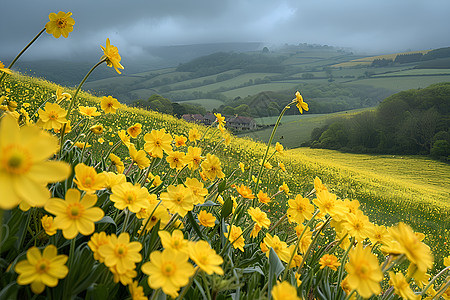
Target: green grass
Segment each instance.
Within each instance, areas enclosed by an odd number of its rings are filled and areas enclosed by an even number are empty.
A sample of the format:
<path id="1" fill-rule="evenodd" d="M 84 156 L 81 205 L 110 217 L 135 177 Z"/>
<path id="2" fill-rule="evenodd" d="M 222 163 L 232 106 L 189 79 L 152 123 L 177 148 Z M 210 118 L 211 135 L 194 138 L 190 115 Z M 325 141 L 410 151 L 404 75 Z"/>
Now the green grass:
<path id="1" fill-rule="evenodd" d="M 430 85 L 435 83 L 446 82 L 450 82 L 450 75 L 446 76 L 413 76 L 393 78 L 391 77 L 379 78 L 381 77 L 351 81 L 352 85 L 358 84 L 363 85 L 367 85 L 387 89 L 396 92 L 411 89 L 424 88 Z"/>
<path id="2" fill-rule="evenodd" d="M 222 105 L 224 104 L 224 102 L 216 99 L 196 99 L 194 100 L 180 101 L 180 103 L 197 104 L 198 104 L 202 106 L 207 110 L 211 111 L 215 108 L 217 108 Z"/>
<path id="3" fill-rule="evenodd" d="M 431 75 L 450 75 L 450 69 L 410 69 L 408 70 L 400 71 L 386 74 L 374 75 L 374 77 L 395 76 L 410 76 Z"/>

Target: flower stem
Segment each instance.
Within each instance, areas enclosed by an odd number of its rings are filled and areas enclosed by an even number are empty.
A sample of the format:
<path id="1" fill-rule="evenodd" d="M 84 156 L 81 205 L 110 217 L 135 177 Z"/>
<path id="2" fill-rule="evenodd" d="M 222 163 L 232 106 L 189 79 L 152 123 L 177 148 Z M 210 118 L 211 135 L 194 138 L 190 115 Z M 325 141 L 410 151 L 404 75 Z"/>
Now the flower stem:
<path id="1" fill-rule="evenodd" d="M 44 27 L 22 50 L 14 59 L 10 64 L 8 67 L 8 69 L 10 69 L 20 57 L 36 40 L 45 30 L 46 28 Z M 3 73 L 0 78 L 0 84 L 4 78 L 6 74 L 7 73 Z"/>

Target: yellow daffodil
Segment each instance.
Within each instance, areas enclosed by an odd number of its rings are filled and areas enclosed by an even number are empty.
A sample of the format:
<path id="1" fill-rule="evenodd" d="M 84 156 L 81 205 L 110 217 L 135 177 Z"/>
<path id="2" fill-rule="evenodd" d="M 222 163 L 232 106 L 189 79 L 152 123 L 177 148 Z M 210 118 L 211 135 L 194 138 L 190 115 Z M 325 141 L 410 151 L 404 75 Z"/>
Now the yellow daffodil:
<path id="1" fill-rule="evenodd" d="M 335 271 L 337 271 L 337 266 L 338 268 L 341 264 L 340 262 L 339 264 L 338 258 L 334 255 L 330 254 L 326 254 L 322 256 L 319 261 L 320 267 L 320 269 L 325 269 L 323 268 L 327 267 Z"/>
<path id="2" fill-rule="evenodd" d="M 303 98 L 299 92 L 297 91 L 295 94 L 296 98 L 293 99 L 294 104 L 295 103 L 301 114 L 303 114 L 303 110 L 307 111 L 309 110 L 308 105 L 308 104 L 303 101 Z"/>
<path id="3" fill-rule="evenodd" d="M 149 195 L 148 190 L 144 187 L 139 186 L 141 185 L 134 185 L 128 181 L 123 183 L 119 184 L 112 187 L 112 194 L 109 199 L 114 202 L 114 206 L 118 209 L 122 210 L 126 208 L 135 213 L 140 212 L 141 208 L 145 208 L 149 205 L 147 199 Z"/>
<path id="4" fill-rule="evenodd" d="M 145 295 L 142 286 L 139 286 L 137 281 L 134 281 L 130 284 L 128 284 L 129 291 L 131 296 L 132 300 L 148 300 L 148 299 Z"/>
<path id="5" fill-rule="evenodd" d="M 129 151 L 130 156 L 133 161 L 133 163 L 136 163 L 140 169 L 144 169 L 148 167 L 150 164 L 150 160 L 147 156 L 146 152 L 143 150 L 136 150 L 134 144 L 130 144 Z"/>
<path id="6" fill-rule="evenodd" d="M 116 113 L 116 110 L 120 108 L 121 106 L 121 105 L 116 98 L 114 98 L 111 96 L 103 96 L 101 102 L 101 109 L 106 113 L 104 114 L 112 113 Z"/>
<path id="7" fill-rule="evenodd" d="M 283 155 L 284 155 L 284 149 L 283 145 L 278 142 L 277 142 L 275 146 L 275 149 L 278 154 Z"/>
<path id="8" fill-rule="evenodd" d="M 112 67 L 116 70 L 117 73 L 121 74 L 121 72 L 117 69 L 124 69 L 124 67 L 120 64 L 121 58 L 121 56 L 119 55 L 117 47 L 114 46 L 110 44 L 110 42 L 109 38 L 107 38 L 105 47 L 101 46 L 102 50 L 103 50 L 104 54 L 101 58 L 101 60 L 106 59 L 107 66 Z"/>
<path id="9" fill-rule="evenodd" d="M 131 143 L 130 140 L 130 136 L 124 131 L 126 130 L 120 130 L 119 132 L 118 130 L 118 135 L 124 145 L 128 148 L 130 148 Z"/>
<path id="10" fill-rule="evenodd" d="M 130 243 L 130 238 L 128 233 L 124 232 L 117 237 L 114 233 L 110 237 L 109 243 L 102 245 L 98 248 L 99 253 L 104 259 L 104 264 L 108 267 L 115 267 L 118 274 L 123 274 L 127 272 L 127 271 L 135 268 L 135 264 L 142 260 L 142 255 L 139 253 L 142 248 L 142 244 L 136 241 Z"/>
<path id="11" fill-rule="evenodd" d="M 168 157 L 167 155 L 166 160 L 169 164 L 170 168 L 178 170 L 181 170 L 186 164 L 185 153 L 178 151 L 171 151 L 168 153 Z"/>
<path id="12" fill-rule="evenodd" d="M 197 217 L 198 217 L 199 224 L 206 227 L 214 227 L 215 225 L 216 218 L 210 213 L 209 213 L 204 210 L 200 210 Z"/>
<path id="13" fill-rule="evenodd" d="M 281 260 L 288 262 L 290 258 L 290 253 L 286 242 L 281 241 L 279 237 L 276 235 L 273 236 L 268 233 L 266 233 L 266 235 L 263 241 L 267 246 L 268 248 L 272 248 Z M 267 252 L 265 256 L 269 257 L 269 252 Z"/>
<path id="14" fill-rule="evenodd" d="M 55 38 L 59 38 L 61 35 L 67 39 L 69 33 L 73 31 L 73 27 L 75 23 L 74 19 L 71 17 L 73 13 L 69 12 L 66 13 L 59 10 L 58 14 L 54 13 L 50 13 L 48 17 L 49 17 L 49 22 L 45 26 L 47 34 L 52 34 Z"/>
<path id="15" fill-rule="evenodd" d="M 110 159 L 113 165 L 116 167 L 117 173 L 123 173 L 124 171 L 124 164 L 119 157 L 112 153 L 109 156 Z"/>
<path id="16" fill-rule="evenodd" d="M 282 281 L 284 282 L 279 283 L 273 287 L 271 293 L 274 300 L 301 300 L 301 298 L 297 296 L 297 290 L 286 281 Z"/>
<path id="17" fill-rule="evenodd" d="M 201 155 L 202 150 L 201 148 L 189 146 L 185 158 L 187 164 L 189 169 L 194 170 L 198 169 L 203 158 Z"/>
<path id="18" fill-rule="evenodd" d="M 356 241 L 361 242 L 369 236 L 371 227 L 371 223 L 369 221 L 368 217 L 364 215 L 362 211 L 358 210 L 356 214 L 346 214 L 346 222 L 343 223 L 343 226 L 347 232 L 351 237 L 355 237 Z"/>
<path id="19" fill-rule="evenodd" d="M 94 223 L 103 218 L 104 214 L 103 210 L 97 207 L 93 207 L 97 201 L 97 195 L 85 194 L 83 198 L 81 198 L 81 193 L 75 189 L 69 189 L 66 193 L 65 200 L 57 198 L 52 198 L 45 204 L 45 210 L 55 215 L 56 216 L 54 222 L 55 226 L 63 231 L 63 236 L 67 239 L 72 239 L 76 237 L 78 233 L 85 235 L 89 235 L 93 233 L 95 229 Z"/>
<path id="20" fill-rule="evenodd" d="M 51 236 L 57 233 L 57 227 L 55 226 L 53 217 L 46 215 L 44 215 L 41 219 L 41 223 L 43 228 L 47 235 Z"/>
<path id="21" fill-rule="evenodd" d="M 289 205 L 287 212 L 288 218 L 290 222 L 295 222 L 299 224 L 303 223 L 304 219 L 310 220 L 314 212 L 314 207 L 309 201 L 307 198 L 303 198 L 301 195 L 297 195 L 295 199 L 289 199 L 288 202 L 288 207 Z"/>
<path id="22" fill-rule="evenodd" d="M 174 185 L 169 185 L 166 192 L 161 193 L 160 198 L 164 206 L 173 214 L 178 213 L 183 218 L 187 213 L 193 209 L 194 198 L 190 190 L 182 185 L 172 186 Z"/>
<path id="23" fill-rule="evenodd" d="M 243 232 L 241 228 L 237 226 L 233 225 L 232 224 L 230 229 L 230 226 L 227 226 L 227 230 L 224 234 L 227 239 L 232 243 L 233 248 L 238 249 L 243 252 L 244 252 L 245 240 L 243 236 Z"/>
<path id="24" fill-rule="evenodd" d="M 254 207 L 250 207 L 247 211 L 251 218 L 259 227 L 268 229 L 271 223 L 267 216 L 267 215 L 265 212 L 261 211 L 259 207 L 253 208 Z"/>
<path id="25" fill-rule="evenodd" d="M 205 198 L 208 194 L 208 190 L 204 187 L 203 183 L 202 183 L 195 178 L 186 178 L 185 184 L 190 190 L 194 199 L 194 205 L 200 204 L 204 204 Z"/>
<path id="26" fill-rule="evenodd" d="M 71 100 L 72 97 L 71 94 L 63 92 L 63 89 L 60 87 L 58 87 L 56 91 L 56 103 L 59 104 L 64 101 L 67 100 Z"/>
<path id="27" fill-rule="evenodd" d="M 105 262 L 104 261 L 104 257 L 100 255 L 99 251 L 97 250 L 103 245 L 104 245 L 108 244 L 110 240 L 110 236 L 109 236 L 104 232 L 97 233 L 96 231 L 91 237 L 88 243 L 87 244 L 93 253 L 94 255 L 94 259 L 98 260 L 101 263 Z"/>
<path id="28" fill-rule="evenodd" d="M 197 128 L 194 128 L 190 129 L 190 130 L 188 134 L 189 138 L 189 141 L 194 142 L 195 142 L 201 138 L 201 135 Z"/>
<path id="29" fill-rule="evenodd" d="M 283 191 L 286 195 L 290 195 L 290 190 L 288 186 L 284 181 L 283 184 L 279 187 L 279 191 Z"/>
<path id="30" fill-rule="evenodd" d="M 67 112 L 57 104 L 48 102 L 44 105 L 44 110 L 40 109 L 38 110 L 39 115 L 39 119 L 36 125 L 43 128 L 47 130 L 54 129 L 60 129 L 63 125 L 68 122 L 66 118 Z"/>
<path id="31" fill-rule="evenodd" d="M 221 275 L 224 275 L 223 269 L 219 266 L 223 263 L 223 258 L 215 252 L 215 250 L 211 248 L 208 242 L 203 240 L 199 240 L 189 247 L 189 255 L 190 257 L 200 269 L 209 275 L 211 275 L 214 273 Z"/>
<path id="32" fill-rule="evenodd" d="M 95 134 L 99 135 L 103 133 L 104 129 L 104 127 L 100 124 L 95 125 L 91 126 L 89 130 Z"/>
<path id="33" fill-rule="evenodd" d="M 142 131 L 142 124 L 138 123 L 135 123 L 135 124 L 127 129 L 127 132 L 131 137 L 136 138 Z"/>
<path id="34" fill-rule="evenodd" d="M 186 144 L 187 138 L 185 136 L 179 135 L 174 135 L 174 140 L 176 148 L 177 147 L 186 146 Z"/>
<path id="35" fill-rule="evenodd" d="M 260 190 L 257 195 L 257 197 L 259 201 L 260 202 L 266 204 L 268 204 L 271 200 L 267 193 L 265 193 L 261 190 Z"/>
<path id="36" fill-rule="evenodd" d="M 149 275 L 148 282 L 149 286 L 154 290 L 161 288 L 164 293 L 175 299 L 178 295 L 178 290 L 189 283 L 189 279 L 195 272 L 194 267 L 188 262 L 189 256 L 185 253 L 166 248 L 163 252 L 155 251 L 150 254 L 150 261 L 143 264 L 141 268 L 142 272 Z"/>
<path id="37" fill-rule="evenodd" d="M 159 231 L 158 234 L 161 240 L 161 242 L 162 246 L 166 249 L 171 249 L 178 252 L 179 251 L 189 254 L 189 241 L 185 239 L 182 231 L 177 229 L 172 232 L 172 234 L 166 231 Z"/>
<path id="38" fill-rule="evenodd" d="M 282 171 L 286 172 L 286 169 L 284 163 L 280 162 L 279 161 L 278 166 Z"/>
<path id="39" fill-rule="evenodd" d="M 0 119 L 0 186 L 1 194 L 0 209 L 12 209 L 23 201 L 29 207 L 39 206 L 42 207 L 50 197 L 50 193 L 47 188 L 47 184 L 64 180 L 70 175 L 71 171 L 70 166 L 64 162 L 56 161 L 48 161 L 48 158 L 52 157 L 58 148 L 58 140 L 46 132 L 41 130 L 35 126 L 24 126 L 20 128 L 16 121 L 12 116 L 7 115 Z"/>
<path id="40" fill-rule="evenodd" d="M 223 178 L 226 176 L 225 175 L 222 171 L 222 169 L 220 161 L 218 157 L 209 153 L 208 153 L 205 160 L 201 163 L 201 167 L 204 174 L 208 179 L 212 181 L 213 180 L 217 177 L 218 178 Z"/>
<path id="41" fill-rule="evenodd" d="M 391 271 L 392 272 L 389 272 L 390 279 L 390 283 L 394 288 L 395 293 L 403 299 L 412 300 L 417 300 L 421 299 L 421 296 L 415 294 L 411 289 L 407 281 L 402 273 L 395 273 Z"/>
<path id="42" fill-rule="evenodd" d="M 126 182 L 126 176 L 123 174 L 117 174 L 113 172 L 102 172 L 106 177 L 106 183 L 105 187 L 109 189 L 116 185 L 121 184 Z"/>
<path id="43" fill-rule="evenodd" d="M 89 118 L 96 117 L 96 116 L 100 116 L 101 114 L 98 110 L 97 112 L 97 107 L 83 106 L 79 106 L 79 111 L 81 115 L 86 116 Z"/>
<path id="44" fill-rule="evenodd" d="M 139 231 L 139 233 L 143 231 L 146 232 L 150 231 L 159 221 L 160 223 L 160 228 L 162 228 L 167 225 L 171 217 L 169 213 L 166 208 L 161 205 L 157 206 L 157 204 L 156 204 L 148 206 L 148 211 L 153 212 L 153 214 L 148 218 L 142 220 L 142 225 Z"/>
<path id="45" fill-rule="evenodd" d="M 163 158 L 163 151 L 169 154 L 172 150 L 171 144 L 173 139 L 171 135 L 165 132 L 164 128 L 160 130 L 153 130 L 149 133 L 145 134 L 144 139 L 145 140 L 144 149 L 153 157 Z"/>
<path id="46" fill-rule="evenodd" d="M 34 293 L 39 294 L 43 292 L 46 286 L 51 287 L 56 287 L 59 279 L 63 279 L 68 273 L 68 269 L 65 264 L 69 258 L 65 255 L 57 255 L 57 248 L 53 245 L 49 245 L 42 252 L 36 247 L 32 247 L 27 250 L 27 259 L 19 262 L 15 265 L 15 270 L 19 275 L 16 282 L 21 285 L 26 285 L 31 284 L 31 289 Z"/>
<path id="47" fill-rule="evenodd" d="M 75 172 L 75 176 L 74 181 L 79 189 L 85 191 L 89 194 L 93 194 L 98 190 L 103 190 L 106 186 L 106 176 L 102 173 L 97 174 L 95 168 L 88 166 L 83 163 L 79 163 L 74 168 Z"/>

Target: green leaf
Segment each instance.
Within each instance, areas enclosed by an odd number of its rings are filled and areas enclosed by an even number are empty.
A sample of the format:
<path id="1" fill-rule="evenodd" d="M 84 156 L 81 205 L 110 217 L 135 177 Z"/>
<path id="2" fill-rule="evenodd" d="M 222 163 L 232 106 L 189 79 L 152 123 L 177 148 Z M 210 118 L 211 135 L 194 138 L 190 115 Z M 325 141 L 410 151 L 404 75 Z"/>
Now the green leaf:
<path id="1" fill-rule="evenodd" d="M 191 224 L 194 230 L 201 239 L 205 240 L 199 226 L 195 220 L 191 211 L 187 212 L 188 220 Z"/>
<path id="2" fill-rule="evenodd" d="M 226 180 L 225 178 L 219 183 L 218 188 L 218 192 L 219 194 L 223 192 L 226 188 Z"/>
<path id="3" fill-rule="evenodd" d="M 220 206 L 219 204 L 209 200 L 207 201 L 206 201 L 202 204 L 195 205 L 198 207 L 207 207 L 216 206 Z"/>
<path id="4" fill-rule="evenodd" d="M 243 268 L 243 272 L 244 274 L 248 273 L 252 273 L 257 272 L 264 276 L 265 275 L 262 270 L 259 266 L 255 266 L 253 267 L 248 267 L 244 269 Z"/>
<path id="5" fill-rule="evenodd" d="M 270 248 L 269 253 L 269 275 L 268 288 L 268 292 L 269 300 L 271 299 L 271 292 L 274 282 L 276 282 L 276 278 L 281 274 L 284 269 L 284 267 L 281 261 L 273 249 L 274 248 Z"/>
<path id="6" fill-rule="evenodd" d="M 222 219 L 226 219 L 232 212 L 233 204 L 233 202 L 229 196 L 227 199 L 226 198 L 222 207 L 221 213 L 221 217 Z"/>

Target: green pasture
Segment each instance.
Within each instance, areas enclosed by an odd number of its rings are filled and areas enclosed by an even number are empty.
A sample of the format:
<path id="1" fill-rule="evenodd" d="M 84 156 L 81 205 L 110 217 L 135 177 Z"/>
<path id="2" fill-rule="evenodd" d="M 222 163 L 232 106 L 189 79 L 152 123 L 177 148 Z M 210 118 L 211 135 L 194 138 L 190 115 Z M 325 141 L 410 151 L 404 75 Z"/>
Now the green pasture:
<path id="1" fill-rule="evenodd" d="M 192 100 L 180 101 L 180 103 L 197 104 L 202 106 L 203 107 L 207 110 L 211 111 L 216 108 L 217 108 L 225 103 L 221 101 L 216 99 L 194 99 L 196 100 Z"/>
<path id="2" fill-rule="evenodd" d="M 353 85 L 358 84 L 363 85 L 367 85 L 387 89 L 396 92 L 411 89 L 424 88 L 430 85 L 435 83 L 446 82 L 450 81 L 450 75 L 442 75 L 438 76 L 421 76 L 389 77 L 381 77 L 364 79 L 356 80 L 349 82 Z"/>

